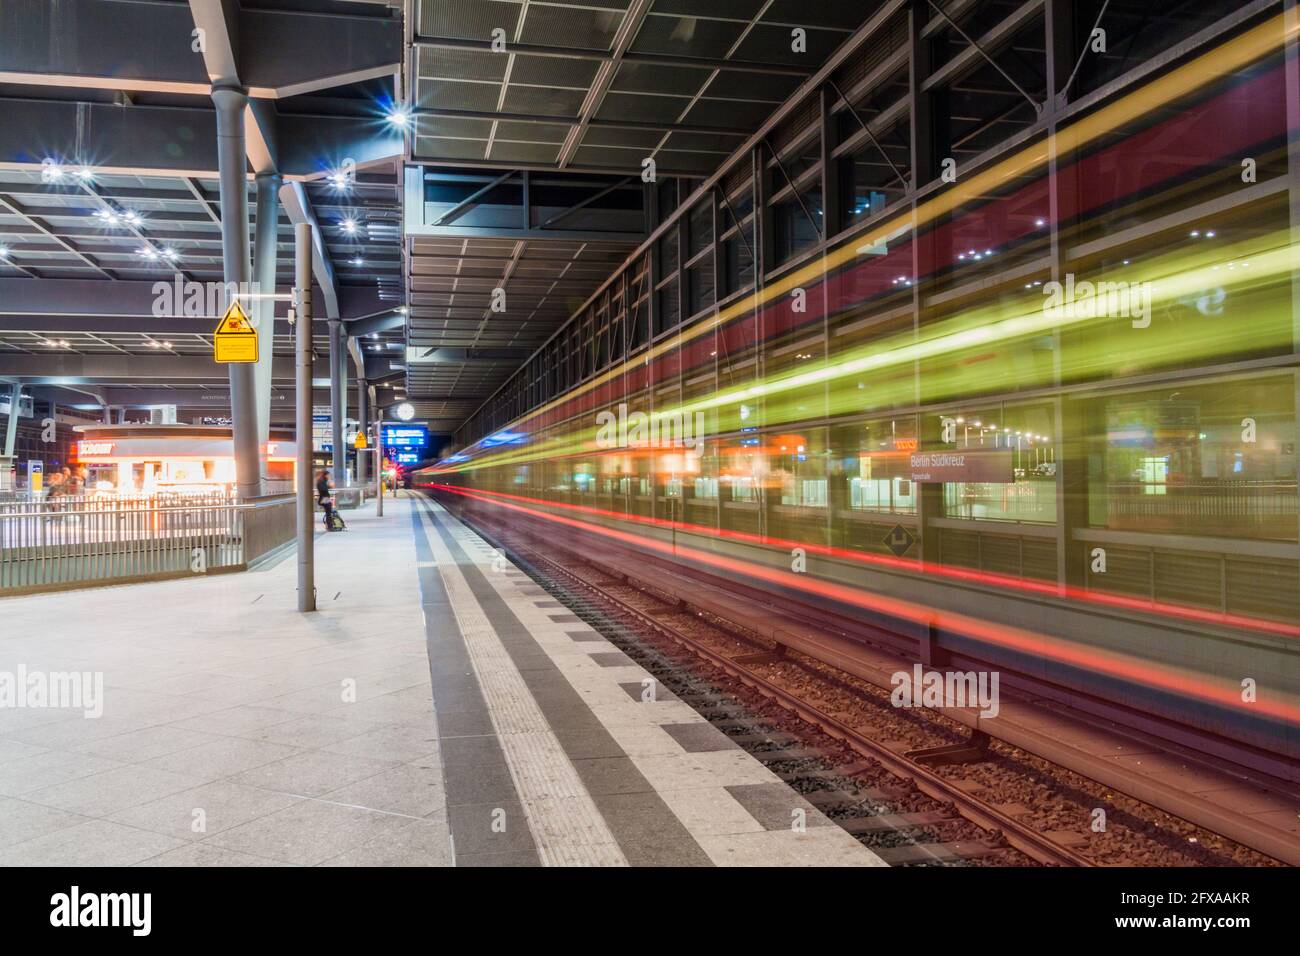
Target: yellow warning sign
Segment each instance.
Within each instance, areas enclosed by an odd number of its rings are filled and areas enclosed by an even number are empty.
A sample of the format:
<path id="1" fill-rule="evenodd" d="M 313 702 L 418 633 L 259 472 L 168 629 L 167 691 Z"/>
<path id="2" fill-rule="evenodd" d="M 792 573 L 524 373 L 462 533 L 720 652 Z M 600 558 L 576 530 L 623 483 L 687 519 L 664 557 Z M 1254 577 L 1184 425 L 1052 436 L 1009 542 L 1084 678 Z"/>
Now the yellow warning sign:
<path id="1" fill-rule="evenodd" d="M 355 436 L 353 444 L 354 444 L 354 448 L 358 450 L 367 448 L 367 440 L 364 432 L 358 431 Z"/>
<path id="2" fill-rule="evenodd" d="M 234 300 L 227 309 L 214 334 L 214 360 L 219 363 L 256 363 L 258 359 L 258 335 L 238 301 Z"/>

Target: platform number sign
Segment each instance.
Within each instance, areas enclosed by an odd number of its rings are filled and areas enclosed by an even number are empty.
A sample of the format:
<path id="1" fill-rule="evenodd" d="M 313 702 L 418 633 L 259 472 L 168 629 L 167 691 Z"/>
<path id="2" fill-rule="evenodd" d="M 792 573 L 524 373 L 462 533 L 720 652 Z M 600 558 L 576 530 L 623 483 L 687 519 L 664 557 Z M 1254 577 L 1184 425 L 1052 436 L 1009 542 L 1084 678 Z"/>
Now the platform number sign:
<path id="1" fill-rule="evenodd" d="M 237 300 L 233 300 L 227 309 L 214 334 L 214 358 L 217 363 L 229 364 L 244 363 L 256 363 L 258 359 L 258 333 L 252 326 L 248 317 Z"/>

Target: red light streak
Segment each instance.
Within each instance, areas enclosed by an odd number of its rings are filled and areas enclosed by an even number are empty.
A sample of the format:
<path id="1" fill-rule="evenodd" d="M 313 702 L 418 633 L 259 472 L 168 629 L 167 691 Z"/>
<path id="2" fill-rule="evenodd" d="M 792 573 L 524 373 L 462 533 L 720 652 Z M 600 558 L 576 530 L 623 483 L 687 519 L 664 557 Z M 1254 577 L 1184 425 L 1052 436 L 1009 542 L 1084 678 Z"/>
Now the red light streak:
<path id="1" fill-rule="evenodd" d="M 923 624 L 932 624 L 1013 652 L 1029 654 L 1096 673 L 1235 710 L 1245 709 L 1237 685 L 1209 687 L 1209 676 L 1139 660 L 1120 653 L 1081 647 L 1065 640 L 1011 626 L 994 624 L 959 613 L 939 611 L 903 600 L 865 593 L 842 585 L 807 578 L 744 561 L 644 537 L 488 497 L 480 493 L 441 484 L 427 486 L 615 540 L 643 550 L 653 550 L 677 559 L 681 558 L 787 588 L 791 588 L 864 609 Z M 1250 713 L 1300 724 L 1300 708 L 1288 703 L 1260 699 L 1249 705 Z"/>

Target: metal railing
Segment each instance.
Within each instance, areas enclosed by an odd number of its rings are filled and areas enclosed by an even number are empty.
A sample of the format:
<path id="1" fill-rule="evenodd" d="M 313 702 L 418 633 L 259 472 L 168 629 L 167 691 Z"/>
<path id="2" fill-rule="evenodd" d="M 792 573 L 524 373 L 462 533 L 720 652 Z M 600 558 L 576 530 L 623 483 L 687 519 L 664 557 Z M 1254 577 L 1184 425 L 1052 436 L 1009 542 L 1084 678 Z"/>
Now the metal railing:
<path id="1" fill-rule="evenodd" d="M 0 503 L 0 592 L 50 589 L 73 585 L 200 573 L 222 569 L 240 568 L 293 537 L 292 497 L 277 496 L 242 502 L 226 496 L 153 496 L 119 497 L 68 496 L 49 501 Z"/>

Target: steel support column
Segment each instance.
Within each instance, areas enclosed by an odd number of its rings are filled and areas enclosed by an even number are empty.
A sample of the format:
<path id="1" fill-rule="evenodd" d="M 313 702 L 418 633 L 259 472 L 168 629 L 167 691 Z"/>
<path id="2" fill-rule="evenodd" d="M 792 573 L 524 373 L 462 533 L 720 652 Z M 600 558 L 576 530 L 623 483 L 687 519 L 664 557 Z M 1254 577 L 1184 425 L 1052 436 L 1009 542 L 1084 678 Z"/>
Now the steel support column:
<path id="1" fill-rule="evenodd" d="M 9 412 L 6 427 L 3 457 L 7 459 L 13 459 L 16 440 L 17 426 L 20 404 L 22 385 L 16 382 L 11 385 Z"/>
<path id="2" fill-rule="evenodd" d="M 278 192 L 283 178 L 278 173 L 259 173 L 256 178 L 256 211 L 254 255 L 255 259 L 254 278 L 257 290 L 264 295 L 276 292 L 279 206 Z M 254 318 L 257 322 L 262 345 L 255 371 L 258 446 L 263 448 L 269 437 L 269 431 L 275 303 L 270 299 L 260 299 L 255 302 Z"/>
<path id="3" fill-rule="evenodd" d="M 368 395 L 369 389 L 367 381 L 363 374 L 359 371 L 357 384 L 358 398 L 358 434 L 369 436 L 369 408 Z M 359 487 L 364 488 L 367 481 L 369 456 L 367 451 L 358 450 L 356 457 L 356 480 Z"/>
<path id="4" fill-rule="evenodd" d="M 313 416 L 312 378 L 314 359 L 312 348 L 312 227 L 308 222 L 295 225 L 295 295 L 296 323 L 295 330 L 296 514 L 298 611 L 316 610 L 314 579 L 314 484 L 312 448 Z"/>
<path id="5" fill-rule="evenodd" d="M 216 109 L 224 279 L 227 283 L 246 284 L 250 279 L 249 224 L 244 121 L 248 95 L 241 89 L 222 87 L 213 89 L 211 94 Z M 228 366 L 230 387 L 237 493 L 242 499 L 260 495 L 262 469 L 258 431 L 256 371 L 252 363 L 236 363 Z M 268 336 L 260 342 L 260 348 L 270 352 L 272 344 Z"/>
<path id="6" fill-rule="evenodd" d="M 329 350 L 332 468 L 332 476 L 336 489 L 346 485 L 346 449 L 344 445 L 344 420 L 347 408 L 345 382 L 347 353 L 342 321 L 332 318 L 329 322 Z"/>

